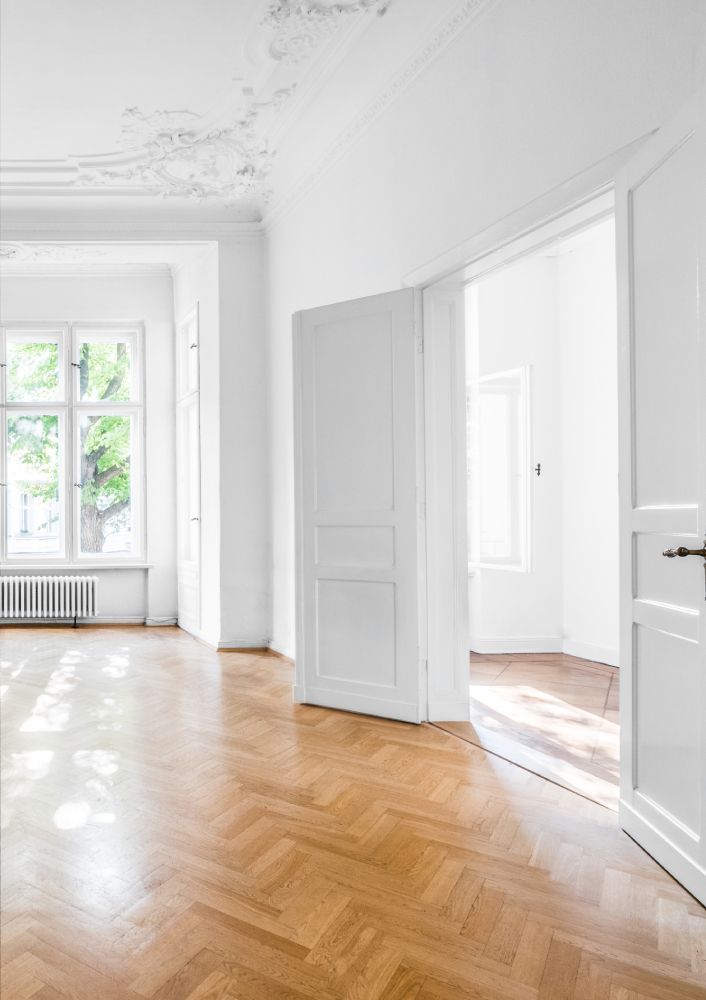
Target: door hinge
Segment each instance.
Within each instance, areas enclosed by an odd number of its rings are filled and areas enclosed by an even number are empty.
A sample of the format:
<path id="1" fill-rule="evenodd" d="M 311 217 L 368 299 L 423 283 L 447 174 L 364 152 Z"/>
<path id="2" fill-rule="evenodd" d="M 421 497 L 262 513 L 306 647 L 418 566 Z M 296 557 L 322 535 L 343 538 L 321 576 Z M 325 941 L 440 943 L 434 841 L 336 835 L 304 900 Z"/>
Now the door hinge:
<path id="1" fill-rule="evenodd" d="M 417 353 L 422 354 L 424 353 L 424 339 L 423 330 L 418 328 L 416 332 L 416 337 Z"/>
<path id="2" fill-rule="evenodd" d="M 421 520 L 426 520 L 426 500 L 418 500 L 417 504 L 418 510 L 418 518 Z"/>

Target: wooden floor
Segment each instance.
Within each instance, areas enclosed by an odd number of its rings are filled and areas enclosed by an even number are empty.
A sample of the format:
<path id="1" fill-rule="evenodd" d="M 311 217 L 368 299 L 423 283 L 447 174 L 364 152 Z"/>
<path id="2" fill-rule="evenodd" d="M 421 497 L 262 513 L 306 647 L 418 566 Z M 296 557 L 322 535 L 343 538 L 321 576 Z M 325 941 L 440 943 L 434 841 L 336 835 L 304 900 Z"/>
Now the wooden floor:
<path id="1" fill-rule="evenodd" d="M 271 998 L 438 1000 L 489 998 L 496 1000 L 680 1000 L 706 997 L 706 912 L 617 828 L 615 814 L 431 726 L 419 727 L 291 704 L 292 665 L 270 655 L 216 654 L 174 629 L 0 629 L 4 721 L 3 1000 L 135 1000 L 267 1000 Z"/>
<path id="2" fill-rule="evenodd" d="M 473 743 L 495 751 L 617 811 L 619 773 L 618 670 L 607 665 L 562 654 L 512 654 L 484 655 L 472 653 L 470 659 L 470 723 L 442 723 L 440 727 Z"/>

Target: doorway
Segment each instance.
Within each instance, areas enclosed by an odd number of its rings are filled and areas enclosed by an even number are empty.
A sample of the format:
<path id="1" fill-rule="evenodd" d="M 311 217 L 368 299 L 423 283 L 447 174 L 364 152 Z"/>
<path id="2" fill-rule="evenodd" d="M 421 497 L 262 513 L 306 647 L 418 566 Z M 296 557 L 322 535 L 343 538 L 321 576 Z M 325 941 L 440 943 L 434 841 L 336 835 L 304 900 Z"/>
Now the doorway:
<path id="1" fill-rule="evenodd" d="M 466 368 L 470 721 L 441 724 L 444 728 L 605 804 L 617 809 L 619 758 L 618 697 L 618 449 L 615 230 L 612 213 L 576 230 L 546 236 L 539 230 L 535 248 L 502 264 L 464 281 Z"/>

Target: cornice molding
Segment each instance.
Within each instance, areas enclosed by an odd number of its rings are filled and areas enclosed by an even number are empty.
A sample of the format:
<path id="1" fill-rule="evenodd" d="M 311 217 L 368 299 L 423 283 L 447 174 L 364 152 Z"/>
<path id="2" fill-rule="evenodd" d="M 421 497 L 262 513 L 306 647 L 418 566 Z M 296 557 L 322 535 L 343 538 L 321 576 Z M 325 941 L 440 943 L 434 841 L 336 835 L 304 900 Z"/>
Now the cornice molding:
<path id="1" fill-rule="evenodd" d="M 289 191 L 273 201 L 271 211 L 265 213 L 262 223 L 266 231 L 270 229 L 310 191 L 316 184 L 348 151 L 371 125 L 378 118 L 406 91 L 417 78 L 460 34 L 483 11 L 494 5 L 498 0 L 463 0 L 448 18 L 442 21 L 429 39 L 402 68 L 394 74 L 375 100 L 370 103 L 337 137 L 315 164 L 309 169 Z"/>
<path id="2" fill-rule="evenodd" d="M 264 230 L 260 222 L 242 222 L 226 220 L 203 221 L 151 220 L 144 219 L 128 221 L 66 220 L 51 221 L 18 218 L 3 225 L 3 243 L 46 242 L 78 242 L 89 240 L 96 242 L 167 242 L 171 243 L 199 241 L 216 242 L 226 240 L 249 240 L 261 238 Z"/>
<path id="3" fill-rule="evenodd" d="M 167 263 L 146 263 L 142 264 L 112 263 L 92 263 L 87 261 L 83 263 L 67 264 L 34 264 L 0 265 L 0 276 L 4 280 L 12 278 L 35 278 L 100 277 L 164 277 L 172 274 L 172 267 Z"/>

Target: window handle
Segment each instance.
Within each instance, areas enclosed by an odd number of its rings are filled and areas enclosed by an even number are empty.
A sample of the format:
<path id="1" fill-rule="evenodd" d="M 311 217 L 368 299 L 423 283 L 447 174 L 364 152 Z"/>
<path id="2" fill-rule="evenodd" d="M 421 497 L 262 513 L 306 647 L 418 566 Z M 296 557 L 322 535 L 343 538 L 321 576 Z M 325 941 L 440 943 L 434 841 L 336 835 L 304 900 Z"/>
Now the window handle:
<path id="1" fill-rule="evenodd" d="M 86 485 L 84 483 L 80 482 L 76 482 L 72 485 L 76 488 L 82 488 Z"/>

